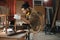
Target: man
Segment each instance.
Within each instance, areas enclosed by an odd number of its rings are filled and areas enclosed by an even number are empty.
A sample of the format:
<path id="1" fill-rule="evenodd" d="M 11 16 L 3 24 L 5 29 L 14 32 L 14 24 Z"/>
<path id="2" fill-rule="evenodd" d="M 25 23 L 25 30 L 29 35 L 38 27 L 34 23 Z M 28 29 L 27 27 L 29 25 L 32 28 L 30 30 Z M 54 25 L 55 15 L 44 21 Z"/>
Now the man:
<path id="1" fill-rule="evenodd" d="M 16 24 L 20 23 L 21 26 L 22 24 L 22 26 L 26 24 L 30 24 L 30 21 L 27 19 L 29 19 L 30 11 L 29 4 L 27 2 L 23 4 L 20 11 L 23 13 L 17 13 L 14 15 L 14 19 L 18 20 L 16 21 L 21 21 Z"/>

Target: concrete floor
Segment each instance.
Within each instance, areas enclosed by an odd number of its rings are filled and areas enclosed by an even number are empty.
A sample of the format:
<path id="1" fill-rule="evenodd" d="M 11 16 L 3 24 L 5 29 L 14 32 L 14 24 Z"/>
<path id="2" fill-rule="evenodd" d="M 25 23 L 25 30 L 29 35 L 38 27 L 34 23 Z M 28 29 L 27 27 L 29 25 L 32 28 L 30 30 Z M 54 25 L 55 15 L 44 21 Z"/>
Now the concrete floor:
<path id="1" fill-rule="evenodd" d="M 37 33 L 33 35 L 33 39 L 30 40 L 60 40 L 60 34 L 58 33 L 57 33 L 53 35 L 47 35 L 43 32 L 38 32 L 40 33 Z"/>

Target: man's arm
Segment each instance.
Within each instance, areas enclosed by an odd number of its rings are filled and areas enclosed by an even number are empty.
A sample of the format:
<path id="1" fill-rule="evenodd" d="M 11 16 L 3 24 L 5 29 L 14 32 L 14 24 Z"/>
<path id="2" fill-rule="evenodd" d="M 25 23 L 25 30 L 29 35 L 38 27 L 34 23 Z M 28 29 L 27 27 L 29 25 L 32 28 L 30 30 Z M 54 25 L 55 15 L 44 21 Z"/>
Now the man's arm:
<path id="1" fill-rule="evenodd" d="M 30 24 L 30 21 L 23 17 L 21 17 L 21 21 L 22 20 L 28 24 Z"/>

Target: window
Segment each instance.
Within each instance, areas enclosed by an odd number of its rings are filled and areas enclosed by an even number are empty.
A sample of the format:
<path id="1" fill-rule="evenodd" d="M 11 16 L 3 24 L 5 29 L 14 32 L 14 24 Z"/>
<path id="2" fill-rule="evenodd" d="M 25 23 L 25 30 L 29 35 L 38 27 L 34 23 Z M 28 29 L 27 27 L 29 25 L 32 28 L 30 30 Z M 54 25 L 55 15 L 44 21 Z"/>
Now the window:
<path id="1" fill-rule="evenodd" d="M 34 1 L 34 6 L 41 6 L 41 1 Z"/>

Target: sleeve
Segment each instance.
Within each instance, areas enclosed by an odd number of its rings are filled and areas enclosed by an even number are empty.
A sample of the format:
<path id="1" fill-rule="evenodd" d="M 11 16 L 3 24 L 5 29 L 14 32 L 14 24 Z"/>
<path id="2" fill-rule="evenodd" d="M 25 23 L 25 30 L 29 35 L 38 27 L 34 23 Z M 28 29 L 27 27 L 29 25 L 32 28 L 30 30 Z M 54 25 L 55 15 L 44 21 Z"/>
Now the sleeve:
<path id="1" fill-rule="evenodd" d="M 14 19 L 20 20 L 21 19 L 21 15 L 15 14 L 14 17 Z"/>

